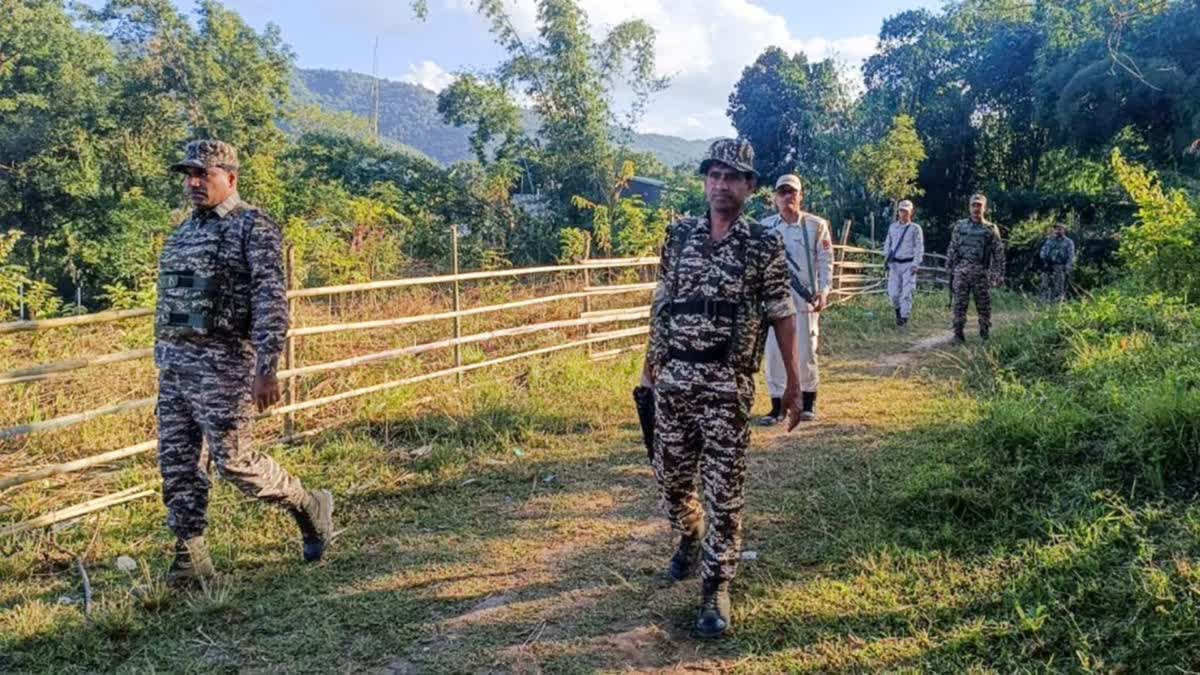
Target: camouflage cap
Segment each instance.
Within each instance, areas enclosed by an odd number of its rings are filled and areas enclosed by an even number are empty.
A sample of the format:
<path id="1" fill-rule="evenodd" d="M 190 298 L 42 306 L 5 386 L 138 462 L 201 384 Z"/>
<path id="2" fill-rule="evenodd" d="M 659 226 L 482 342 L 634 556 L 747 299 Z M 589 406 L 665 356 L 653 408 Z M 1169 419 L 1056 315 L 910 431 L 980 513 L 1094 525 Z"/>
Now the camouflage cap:
<path id="1" fill-rule="evenodd" d="M 239 167 L 237 151 L 232 145 L 218 140 L 203 139 L 189 142 L 186 147 L 184 160 L 170 166 L 171 171 L 185 171 L 190 168 L 206 169 L 215 166 L 221 167 L 231 171 L 236 171 Z"/>
<path id="2" fill-rule="evenodd" d="M 742 139 L 734 139 L 726 138 L 717 140 L 712 143 L 706 156 L 700 163 L 699 174 L 706 174 L 712 162 L 719 162 L 742 172 L 752 174 L 757 177 L 757 172 L 754 167 L 754 150 L 749 141 Z"/>

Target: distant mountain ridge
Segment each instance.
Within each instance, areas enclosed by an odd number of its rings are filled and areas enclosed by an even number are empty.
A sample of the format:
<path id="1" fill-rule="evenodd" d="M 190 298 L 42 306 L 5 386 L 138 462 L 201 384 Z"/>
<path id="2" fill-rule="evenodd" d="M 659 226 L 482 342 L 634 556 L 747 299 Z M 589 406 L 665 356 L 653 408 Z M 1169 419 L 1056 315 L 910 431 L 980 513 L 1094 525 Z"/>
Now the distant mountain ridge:
<path id="1" fill-rule="evenodd" d="M 437 111 L 437 94 L 421 86 L 384 79 L 380 81 L 380 108 L 379 131 L 381 136 L 418 150 L 439 163 L 446 164 L 475 158 L 469 146 L 469 129 L 444 124 Z M 316 105 L 329 112 L 346 112 L 370 118 L 372 77 L 355 72 L 320 69 L 297 69 L 293 77 L 292 94 L 296 103 Z M 697 161 L 707 149 L 711 140 L 690 140 L 663 134 L 634 134 L 630 144 L 635 150 L 651 153 L 666 165 L 671 166 Z"/>

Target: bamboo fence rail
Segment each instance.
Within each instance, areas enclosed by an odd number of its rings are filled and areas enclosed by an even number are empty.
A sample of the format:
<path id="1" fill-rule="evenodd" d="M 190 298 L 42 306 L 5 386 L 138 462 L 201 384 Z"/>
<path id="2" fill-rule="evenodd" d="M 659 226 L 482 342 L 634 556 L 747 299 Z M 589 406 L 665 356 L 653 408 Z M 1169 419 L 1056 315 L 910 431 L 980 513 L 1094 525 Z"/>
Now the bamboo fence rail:
<path id="1" fill-rule="evenodd" d="M 289 290 L 289 314 L 294 314 L 296 300 L 359 292 L 442 284 L 453 284 L 455 304 L 452 311 L 366 321 L 297 327 L 288 331 L 283 370 L 277 375 L 286 388 L 284 404 L 258 415 L 256 419 L 285 417 L 283 442 L 308 437 L 324 429 L 296 432 L 294 414 L 303 411 L 444 377 L 458 377 L 470 372 L 571 349 L 586 348 L 592 360 L 602 360 L 645 348 L 641 343 L 595 352 L 596 344 L 647 335 L 649 306 L 593 310 L 592 298 L 641 293 L 655 289 L 655 283 L 593 285 L 597 270 L 635 269 L 658 265 L 659 258 L 589 259 L 576 264 L 462 273 L 455 257 L 453 274 Z M 300 365 L 295 362 L 294 342 L 297 337 L 395 328 L 444 321 L 453 321 L 453 337 L 318 364 Z M 301 401 L 296 386 L 297 379 L 315 374 L 347 370 L 382 361 L 444 349 L 455 351 L 455 366 Z M 459 290 L 461 282 L 582 272 L 580 290 L 464 309 Z M 884 264 L 847 259 L 848 255 L 883 257 L 883 251 L 847 246 L 845 230 L 840 244 L 835 245 L 834 303 L 884 291 Z M 152 440 L 93 455 L 33 468 L 0 478 L 0 493 L 58 475 L 79 472 L 153 451 L 158 443 Z M 462 318 L 569 301 L 583 301 L 578 318 L 543 322 L 462 335 Z M 78 370 L 150 358 L 152 349 L 134 349 L 98 356 L 88 356 L 0 372 L 0 385 L 28 384 L 58 377 Z M 462 345 L 573 328 L 586 328 L 586 337 L 471 363 L 463 363 Z M 14 523 L 0 529 L 1 536 L 57 524 L 124 503 L 157 494 L 151 486 L 143 485 Z M 155 398 L 141 398 L 0 430 L 0 441 L 65 428 L 110 415 L 115 415 L 152 406 Z M 45 330 L 131 320 L 154 315 L 151 308 L 102 312 L 56 319 L 0 323 L 0 334 Z M 943 284 L 944 267 L 922 265 L 919 269 Z M 634 327 L 594 332 L 596 325 L 642 322 Z M 941 262 L 945 257 L 929 253 L 926 258 Z M 289 251 L 289 280 L 292 269 Z"/>

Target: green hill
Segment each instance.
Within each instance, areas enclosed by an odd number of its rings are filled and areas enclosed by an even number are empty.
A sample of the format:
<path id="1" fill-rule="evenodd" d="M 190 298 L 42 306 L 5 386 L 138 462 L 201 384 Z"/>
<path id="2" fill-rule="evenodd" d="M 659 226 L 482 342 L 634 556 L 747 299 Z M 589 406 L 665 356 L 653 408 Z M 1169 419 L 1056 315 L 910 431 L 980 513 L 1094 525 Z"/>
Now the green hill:
<path id="1" fill-rule="evenodd" d="M 381 80 L 379 133 L 384 137 L 415 149 L 444 164 L 473 158 L 468 141 L 469 130 L 445 124 L 437 113 L 437 94 L 419 85 L 387 80 Z M 372 77 L 360 73 L 319 69 L 297 69 L 293 81 L 293 98 L 299 104 L 314 104 L 332 112 L 348 112 L 364 117 L 370 117 Z M 690 140 L 662 134 L 634 134 L 631 145 L 636 150 L 651 153 L 668 166 L 695 161 L 703 154 L 709 144 L 708 140 Z M 533 124 L 533 115 L 528 115 L 527 124 Z"/>

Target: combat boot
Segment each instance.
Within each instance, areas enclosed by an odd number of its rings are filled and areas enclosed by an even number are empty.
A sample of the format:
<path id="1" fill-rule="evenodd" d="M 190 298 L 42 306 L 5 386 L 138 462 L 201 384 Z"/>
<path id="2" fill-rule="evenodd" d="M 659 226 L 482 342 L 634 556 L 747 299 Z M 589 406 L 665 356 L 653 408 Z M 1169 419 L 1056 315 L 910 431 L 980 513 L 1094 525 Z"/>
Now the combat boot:
<path id="1" fill-rule="evenodd" d="M 958 327 L 956 326 L 953 330 L 953 340 L 958 343 L 965 344 L 966 341 L 963 327 Z"/>
<path id="2" fill-rule="evenodd" d="M 180 538 L 176 541 L 174 558 L 167 573 L 166 581 L 169 586 L 176 587 L 182 587 L 201 580 L 210 579 L 215 576 L 215 568 L 202 535 L 186 539 Z"/>
<path id="3" fill-rule="evenodd" d="M 681 536 L 676 550 L 669 563 L 668 572 L 669 577 L 676 581 L 682 581 L 691 577 L 698 565 L 700 554 L 700 537 L 698 533 L 686 534 Z"/>
<path id="4" fill-rule="evenodd" d="M 899 307 L 894 308 L 895 314 L 895 319 L 897 328 L 903 328 L 905 321 L 901 315 L 901 311 Z"/>
<path id="5" fill-rule="evenodd" d="M 982 341 L 987 342 L 990 338 L 990 327 L 981 327 L 979 331 L 979 336 Z"/>
<path id="6" fill-rule="evenodd" d="M 333 496 L 329 490 L 315 490 L 307 493 L 305 504 L 302 508 L 291 511 L 300 529 L 303 539 L 303 557 L 306 562 L 314 562 L 320 560 L 326 548 L 332 541 L 334 534 L 334 527 L 332 518 L 333 506 Z"/>
<path id="7" fill-rule="evenodd" d="M 758 419 L 758 425 L 766 427 L 773 426 L 781 422 L 784 416 L 782 409 L 782 398 L 773 398 L 771 400 L 771 409 L 768 414 Z"/>
<path id="8" fill-rule="evenodd" d="M 725 636 L 731 624 L 731 602 L 729 592 L 729 582 L 721 582 L 710 580 L 704 580 L 701 605 L 698 611 L 694 629 L 695 637 L 702 639 L 719 639 Z"/>
<path id="9" fill-rule="evenodd" d="M 802 411 L 799 418 L 802 421 L 812 421 L 816 420 L 817 416 L 815 411 L 815 407 L 817 398 L 817 392 L 813 391 L 809 392 L 802 392 Z"/>

